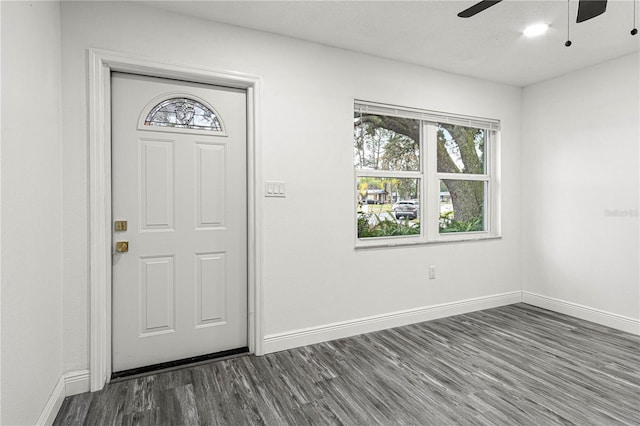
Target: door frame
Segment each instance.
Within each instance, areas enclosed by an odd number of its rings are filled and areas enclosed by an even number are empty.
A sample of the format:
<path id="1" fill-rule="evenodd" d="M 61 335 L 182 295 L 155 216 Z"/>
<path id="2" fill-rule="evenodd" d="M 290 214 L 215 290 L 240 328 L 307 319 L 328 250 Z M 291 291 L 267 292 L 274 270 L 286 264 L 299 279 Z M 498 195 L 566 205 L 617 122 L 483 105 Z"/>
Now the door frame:
<path id="1" fill-rule="evenodd" d="M 157 77 L 175 79 L 205 84 L 230 87 L 247 90 L 247 247 L 248 343 L 250 352 L 259 355 L 263 354 L 262 288 L 261 283 L 262 244 L 261 226 L 262 208 L 260 192 L 262 175 L 261 167 L 259 115 L 261 78 L 254 75 L 236 72 L 166 63 L 143 57 L 99 49 L 88 49 L 89 66 L 88 75 L 89 144 L 90 282 L 90 381 L 91 392 L 100 390 L 109 382 L 112 371 L 111 337 L 112 303 L 111 299 L 112 277 L 111 142 L 111 72 L 115 71 Z"/>

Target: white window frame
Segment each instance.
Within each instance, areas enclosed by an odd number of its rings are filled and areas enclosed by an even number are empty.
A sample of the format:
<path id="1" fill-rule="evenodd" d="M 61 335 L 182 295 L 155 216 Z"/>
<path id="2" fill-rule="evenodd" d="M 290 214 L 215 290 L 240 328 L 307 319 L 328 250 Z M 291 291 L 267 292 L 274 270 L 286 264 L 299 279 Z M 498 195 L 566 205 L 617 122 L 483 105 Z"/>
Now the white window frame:
<path id="1" fill-rule="evenodd" d="M 420 234 L 404 236 L 374 237 L 358 238 L 357 232 L 358 200 L 354 195 L 354 231 L 356 248 L 377 247 L 387 247 L 481 240 L 501 238 L 500 201 L 500 124 L 499 120 L 407 108 L 365 101 L 354 100 L 354 112 L 378 115 L 391 116 L 421 120 L 420 127 L 420 171 L 399 171 L 369 170 L 354 168 L 354 188 L 357 188 L 357 182 L 360 177 L 408 178 L 420 180 L 420 209 L 419 213 L 420 223 Z M 437 123 L 447 123 L 486 129 L 485 164 L 485 174 L 443 173 L 437 172 Z M 480 181 L 485 182 L 484 215 L 485 231 L 439 233 L 440 201 L 440 181 L 443 179 Z"/>

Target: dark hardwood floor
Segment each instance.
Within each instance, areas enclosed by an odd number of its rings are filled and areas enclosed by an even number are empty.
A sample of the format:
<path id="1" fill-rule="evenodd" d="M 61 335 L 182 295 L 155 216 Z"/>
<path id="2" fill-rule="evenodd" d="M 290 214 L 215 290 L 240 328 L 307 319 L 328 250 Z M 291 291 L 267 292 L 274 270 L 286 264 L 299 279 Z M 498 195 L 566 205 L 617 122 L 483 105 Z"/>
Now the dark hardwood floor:
<path id="1" fill-rule="evenodd" d="M 524 304 L 517 304 L 338 340 L 258 357 L 245 356 L 109 384 L 102 392 L 77 395 L 65 400 L 56 420 L 57 425 L 254 425 L 323 425 L 327 424 L 378 425 L 410 424 L 415 425 L 566 425 L 640 425 L 640 337 Z"/>

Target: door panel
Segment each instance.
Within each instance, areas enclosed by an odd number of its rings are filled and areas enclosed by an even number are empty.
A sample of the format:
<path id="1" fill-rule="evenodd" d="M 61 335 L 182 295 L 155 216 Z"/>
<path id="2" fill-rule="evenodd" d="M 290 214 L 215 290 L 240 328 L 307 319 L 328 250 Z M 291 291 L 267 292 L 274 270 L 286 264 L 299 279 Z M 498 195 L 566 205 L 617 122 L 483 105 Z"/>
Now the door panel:
<path id="1" fill-rule="evenodd" d="M 198 255 L 197 268 L 197 285 L 196 310 L 198 313 L 198 326 L 204 326 L 223 323 L 226 319 L 227 306 L 225 297 L 216 297 L 216 295 L 225 294 L 226 289 L 224 285 L 226 281 L 226 253 L 208 253 Z"/>
<path id="2" fill-rule="evenodd" d="M 174 256 L 162 257 L 140 258 L 140 303 L 139 309 L 142 321 L 141 326 L 140 335 L 147 335 L 161 331 L 174 331 L 175 314 L 174 305 L 175 284 L 174 267 Z"/>
<path id="3" fill-rule="evenodd" d="M 240 90 L 118 73 L 112 73 L 112 215 L 114 220 L 127 220 L 127 231 L 113 231 L 113 242 L 128 241 L 128 252 L 113 254 L 112 310 L 112 368 L 115 372 L 247 346 L 247 269 L 246 168 L 246 93 Z M 157 102 L 174 98 L 179 100 L 166 103 L 155 109 L 161 120 L 167 118 L 161 114 L 175 114 L 167 120 L 182 126 L 195 116 L 197 126 L 185 128 L 147 125 L 145 117 Z M 212 121 L 204 115 L 202 108 L 208 105 L 217 113 L 220 126 L 208 126 Z M 195 110 L 181 100 L 192 98 L 199 102 Z"/>
<path id="4" fill-rule="evenodd" d="M 226 175 L 226 159 L 225 146 L 221 145 L 198 143 L 196 146 L 197 157 L 196 162 L 196 184 L 197 204 L 196 208 L 198 214 L 197 227 L 217 227 L 224 226 Z"/>
<path id="5" fill-rule="evenodd" d="M 173 216 L 174 206 L 173 202 L 174 186 L 174 179 L 173 175 L 174 163 L 173 153 L 174 141 L 169 141 L 141 139 L 140 144 L 140 162 L 139 167 L 140 173 L 139 204 L 140 208 L 141 228 L 145 230 L 160 229 L 173 229 Z"/>

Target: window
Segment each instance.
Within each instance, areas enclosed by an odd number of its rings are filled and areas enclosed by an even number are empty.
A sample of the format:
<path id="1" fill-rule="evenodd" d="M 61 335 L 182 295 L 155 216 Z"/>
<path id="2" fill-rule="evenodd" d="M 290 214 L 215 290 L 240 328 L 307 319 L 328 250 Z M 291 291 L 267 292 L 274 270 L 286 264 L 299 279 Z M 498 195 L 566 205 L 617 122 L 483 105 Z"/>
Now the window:
<path id="1" fill-rule="evenodd" d="M 193 99 L 182 97 L 177 97 L 164 100 L 153 107 L 144 120 L 144 126 L 153 126 L 210 131 L 221 132 L 223 128 L 218 117 L 213 110 L 202 103 Z"/>
<path id="2" fill-rule="evenodd" d="M 490 238 L 499 236 L 497 176 L 496 154 L 498 149 L 499 124 L 497 120 L 481 119 L 356 101 L 354 117 L 354 146 L 356 233 L 357 246 L 376 246 Z"/>

